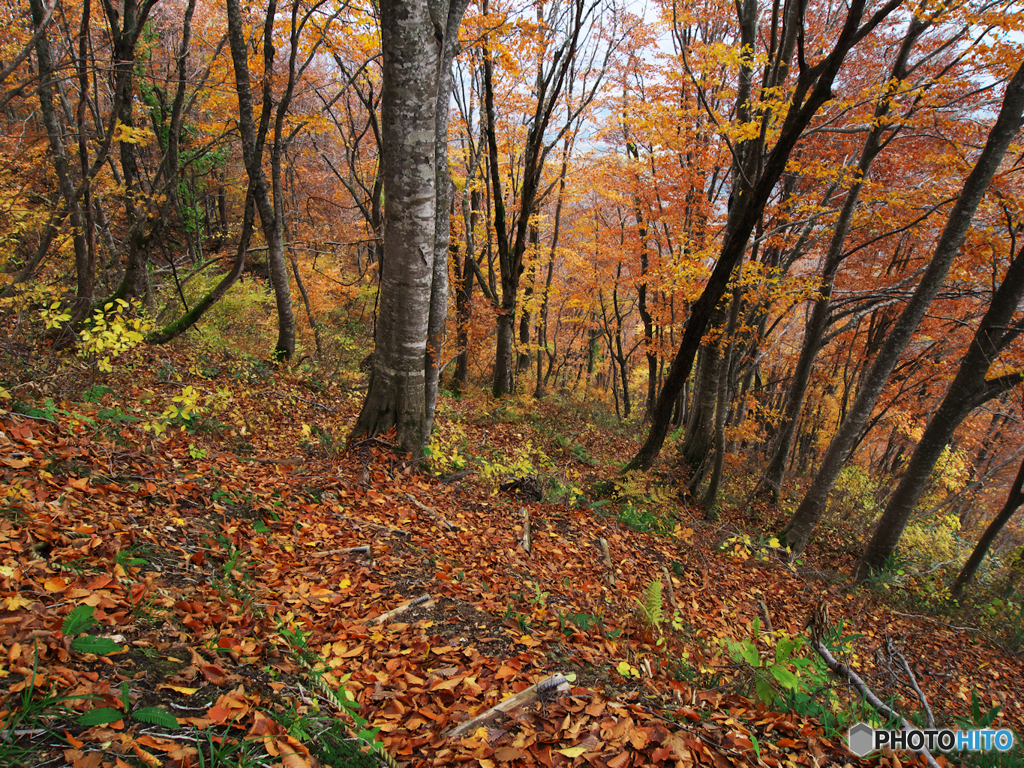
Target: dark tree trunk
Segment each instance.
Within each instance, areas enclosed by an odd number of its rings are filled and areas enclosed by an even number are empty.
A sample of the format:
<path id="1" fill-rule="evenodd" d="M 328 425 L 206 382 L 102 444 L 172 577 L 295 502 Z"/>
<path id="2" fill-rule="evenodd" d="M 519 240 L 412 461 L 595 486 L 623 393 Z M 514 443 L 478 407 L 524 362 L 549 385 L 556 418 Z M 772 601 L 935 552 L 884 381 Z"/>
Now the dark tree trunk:
<path id="1" fill-rule="evenodd" d="M 863 581 L 874 571 L 880 570 L 895 550 L 910 517 L 931 476 L 935 465 L 952 438 L 957 427 L 970 412 L 986 401 L 1002 394 L 1020 383 L 1024 375 L 1017 373 L 986 381 L 987 373 L 991 365 L 1011 341 L 1019 336 L 1022 328 L 1021 324 L 1010 327 L 1015 312 L 1024 294 L 1024 247 L 1013 260 L 1001 284 L 995 293 L 952 383 L 938 408 L 929 422 L 896 489 L 888 501 L 884 512 L 855 572 L 855 577 Z"/>
<path id="2" fill-rule="evenodd" d="M 1024 109 L 1024 64 L 1008 84 L 1000 113 L 973 170 L 965 182 L 920 282 L 899 317 L 889 328 L 876 358 L 862 378 L 855 399 L 827 450 L 804 499 L 783 531 L 794 557 L 802 551 L 826 508 L 828 496 L 838 475 L 860 435 L 892 370 L 931 303 L 942 286 L 949 268 L 965 240 L 974 214 L 1011 141 L 1020 128 Z"/>
<path id="3" fill-rule="evenodd" d="M 951 596 L 958 600 L 962 598 L 965 588 L 973 577 L 996 537 L 1024 502 L 1024 461 L 1021 466 L 1003 507 L 983 533 L 971 555 L 951 587 Z"/>
<path id="4" fill-rule="evenodd" d="M 692 306 L 681 340 L 652 415 L 650 432 L 644 444 L 623 470 L 649 469 L 657 458 L 669 429 L 673 409 L 680 389 L 689 377 L 695 355 L 710 324 L 713 312 L 726 290 L 733 271 L 745 252 L 749 238 L 782 174 L 791 153 L 804 130 L 820 107 L 832 97 L 832 84 L 848 52 L 884 19 L 901 5 L 901 0 L 891 0 L 877 10 L 868 22 L 861 26 L 866 0 L 853 0 L 849 6 L 845 22 L 830 53 L 814 67 L 801 69 L 774 147 L 756 168 L 749 168 L 733 197 L 733 207 L 718 260 L 701 295 Z M 803 25 L 802 7 L 794 2 L 791 19 L 792 25 Z"/>

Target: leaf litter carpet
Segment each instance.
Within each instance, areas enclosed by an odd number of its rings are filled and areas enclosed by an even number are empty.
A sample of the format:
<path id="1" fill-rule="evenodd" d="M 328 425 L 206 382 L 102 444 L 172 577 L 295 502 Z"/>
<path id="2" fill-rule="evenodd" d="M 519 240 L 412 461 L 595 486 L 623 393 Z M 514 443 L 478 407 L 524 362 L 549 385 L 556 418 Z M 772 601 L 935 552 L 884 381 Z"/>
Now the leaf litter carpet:
<path id="1" fill-rule="evenodd" d="M 244 456 L 223 434 L 195 435 L 172 429 L 145 451 L 131 429 L 100 431 L 78 423 L 0 414 L 0 687 L 6 688 L 0 718 L 8 717 L 25 691 L 71 697 L 68 711 L 48 722 L 49 733 L 17 736 L 43 739 L 46 759 L 80 768 L 131 765 L 198 766 L 196 732 L 261 741 L 272 763 L 298 767 L 317 763 L 289 722 L 332 705 L 309 684 L 308 665 L 313 657 L 326 685 L 349 694 L 399 765 L 782 766 L 865 765 L 810 718 L 773 711 L 753 701 L 748 671 L 731 661 L 718 638 L 751 638 L 755 619 L 796 636 L 810 607 L 823 598 L 861 639 L 853 666 L 869 663 L 870 648 L 894 637 L 915 660 L 919 679 L 937 712 L 961 712 L 975 689 L 986 706 L 1000 704 L 1008 723 L 1020 728 L 1022 677 L 1018 660 L 999 656 L 961 630 L 884 612 L 847 593 L 799 578 L 781 565 L 726 557 L 685 526 L 669 537 L 637 533 L 588 509 L 530 502 L 486 492 L 467 480 L 445 484 L 402 467 L 381 440 L 364 441 L 339 457 L 300 448 L 301 424 L 335 419 L 334 434 L 343 434 L 354 406 L 325 407 L 302 396 L 281 396 L 262 438 L 253 438 Z M 448 738 L 450 729 L 557 672 L 569 677 L 571 688 L 476 727 L 464 738 Z M 94 607 L 94 634 L 118 642 L 121 652 L 100 655 L 78 652 L 61 630 L 67 614 L 81 605 Z M 637 614 L 645 589 L 669 569 L 678 620 L 672 630 L 667 586 L 663 632 Z M 156 705 L 177 718 L 180 730 L 150 726 L 131 717 L 139 707 Z M 75 718 L 100 706 L 124 711 L 123 719 L 85 728 Z M 373 619 L 424 595 L 430 598 L 381 624 Z M 530 516 L 532 554 L 522 547 L 525 508 Z M 906 753 L 880 759 L 886 765 L 911 764 Z M 600 539 L 607 540 L 612 569 L 603 556 Z M 295 637 L 309 653 L 296 652 Z"/>

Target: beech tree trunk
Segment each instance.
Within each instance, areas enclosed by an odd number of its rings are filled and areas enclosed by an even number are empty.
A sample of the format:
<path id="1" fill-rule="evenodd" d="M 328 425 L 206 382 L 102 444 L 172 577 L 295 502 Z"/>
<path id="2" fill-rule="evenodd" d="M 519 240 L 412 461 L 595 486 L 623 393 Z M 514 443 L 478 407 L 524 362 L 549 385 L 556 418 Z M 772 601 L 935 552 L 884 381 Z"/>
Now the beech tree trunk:
<path id="1" fill-rule="evenodd" d="M 715 308 L 726 291 L 731 274 L 745 252 L 749 239 L 783 171 L 792 151 L 804 130 L 822 105 L 832 98 L 832 83 L 850 50 L 902 4 L 902 0 L 890 0 L 878 9 L 867 22 L 861 25 L 867 0 L 853 0 L 849 5 L 844 24 L 830 53 L 814 67 L 801 67 L 774 148 L 755 167 L 747 168 L 733 197 L 733 209 L 725 232 L 719 258 L 700 297 L 693 304 L 682 335 L 680 345 L 666 377 L 652 415 L 650 432 L 643 446 L 623 470 L 649 469 L 657 458 L 669 430 L 673 410 L 679 393 L 690 374 L 692 365 Z M 794 2 L 791 13 L 787 13 L 787 24 L 801 26 L 806 8 Z"/>
<path id="2" fill-rule="evenodd" d="M 1024 502 L 1024 462 L 1022 462 L 1012 488 L 1002 509 L 985 530 L 974 550 L 955 581 L 951 589 L 951 596 L 958 600 L 962 597 L 966 586 L 973 577 L 997 535 Z"/>
<path id="3" fill-rule="evenodd" d="M 875 359 L 861 380 L 855 399 L 828 448 L 804 499 L 782 532 L 794 558 L 804 549 L 813 531 L 826 509 L 828 497 L 837 477 L 866 424 L 876 401 L 906 345 L 944 282 L 948 270 L 966 238 L 974 214 L 1011 141 L 1021 127 L 1024 104 L 1024 64 L 1008 85 L 1001 110 L 974 168 L 964 184 L 921 280 L 900 316 L 889 328 Z"/>
<path id="4" fill-rule="evenodd" d="M 1018 372 L 987 381 L 986 375 L 991 365 L 1010 342 L 1019 336 L 1022 329 L 1021 323 L 1009 328 L 1017 307 L 1024 295 L 1024 247 L 1013 260 L 1000 286 L 996 291 L 954 379 L 940 405 L 924 430 L 897 488 L 889 499 L 885 510 L 855 572 L 857 580 L 864 580 L 874 571 L 880 570 L 894 551 L 914 509 L 930 478 L 935 465 L 952 438 L 957 427 L 970 412 L 986 401 L 1005 392 L 1022 381 L 1024 374 Z"/>
<path id="5" fill-rule="evenodd" d="M 425 414 L 424 441 L 428 437 L 432 429 L 439 385 L 441 352 L 446 336 L 449 288 L 450 216 L 452 193 L 448 152 L 449 101 L 452 87 L 451 66 L 458 47 L 458 28 L 470 0 L 428 0 L 432 20 L 446 19 L 446 29 L 434 29 L 435 39 L 443 33 L 436 70 L 437 84 L 434 111 L 435 122 L 434 126 L 435 220 L 432 259 L 432 273 L 425 359 Z"/>
<path id="6" fill-rule="evenodd" d="M 428 438 L 437 390 L 437 359 L 447 311 L 448 232 L 443 228 L 443 248 L 438 234 L 439 207 L 447 219 L 449 188 L 438 189 L 438 178 L 447 186 L 446 148 L 446 118 L 438 118 L 438 108 L 447 112 L 446 77 L 441 76 L 447 48 L 455 45 L 455 36 L 467 3 L 459 0 L 451 4 L 421 0 L 382 0 L 380 7 L 383 62 L 381 175 L 383 179 L 385 208 L 380 295 L 373 360 L 368 393 L 349 439 L 397 428 L 397 448 L 416 457 Z M 439 149 L 440 125 L 445 126 L 443 149 Z M 439 269 L 444 271 L 443 284 L 434 285 Z M 437 346 L 428 350 L 428 331 Z M 445 19 L 444 27 L 434 19 Z"/>

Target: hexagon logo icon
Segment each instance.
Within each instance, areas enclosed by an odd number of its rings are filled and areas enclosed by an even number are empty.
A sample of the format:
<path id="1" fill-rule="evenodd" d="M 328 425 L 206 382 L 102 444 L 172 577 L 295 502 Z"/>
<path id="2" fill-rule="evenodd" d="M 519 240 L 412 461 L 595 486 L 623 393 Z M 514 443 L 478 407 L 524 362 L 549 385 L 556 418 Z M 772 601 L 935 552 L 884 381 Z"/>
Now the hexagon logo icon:
<path id="1" fill-rule="evenodd" d="M 859 757 L 863 757 L 873 751 L 874 739 L 873 737 L 874 729 L 866 723 L 859 722 L 849 728 L 848 735 L 848 744 L 850 751 Z"/>

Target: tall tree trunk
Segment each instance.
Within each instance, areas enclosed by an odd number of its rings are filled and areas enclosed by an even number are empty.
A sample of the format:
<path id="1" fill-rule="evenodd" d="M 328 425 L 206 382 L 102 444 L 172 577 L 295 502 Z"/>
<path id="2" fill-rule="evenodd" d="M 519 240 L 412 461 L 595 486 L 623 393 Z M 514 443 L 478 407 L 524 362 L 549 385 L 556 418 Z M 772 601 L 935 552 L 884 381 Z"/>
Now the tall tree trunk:
<path id="1" fill-rule="evenodd" d="M 701 295 L 693 304 L 685 326 L 679 348 L 673 360 L 652 415 L 650 432 L 644 444 L 623 470 L 650 469 L 659 454 L 670 425 L 672 414 L 679 391 L 689 376 L 694 359 L 716 307 L 726 290 L 733 271 L 746 249 L 748 241 L 783 171 L 793 149 L 804 130 L 820 107 L 832 97 L 832 84 L 848 52 L 901 4 L 903 0 L 889 0 L 862 26 L 866 0 L 853 0 L 849 5 L 844 25 L 828 55 L 813 67 L 802 66 L 774 146 L 762 163 L 759 159 L 756 167 L 746 169 L 732 198 L 733 204 L 718 260 Z M 805 7 L 793 2 L 790 27 L 802 25 Z"/>
<path id="2" fill-rule="evenodd" d="M 436 301 L 442 300 L 446 309 L 448 241 L 441 250 L 435 233 L 439 206 L 448 217 L 447 189 L 438 192 L 438 177 L 448 179 L 447 162 L 438 167 L 439 105 L 447 112 L 447 99 L 439 96 L 446 41 L 454 40 L 466 3 L 460 0 L 449 5 L 419 0 L 382 0 L 380 20 L 383 59 L 381 172 L 386 203 L 379 310 L 375 335 L 375 348 L 368 392 L 350 438 L 377 434 L 396 426 L 398 447 L 417 458 L 429 435 L 435 402 L 428 403 L 428 379 L 433 376 L 433 391 L 436 398 L 436 349 L 428 357 L 428 331 L 443 332 L 443 324 L 437 321 Z M 445 273 L 443 292 L 432 293 L 439 251 Z M 444 27 L 435 19 L 445 19 Z"/>
<path id="3" fill-rule="evenodd" d="M 1008 84 L 1000 113 L 973 170 L 965 181 L 922 278 L 899 318 L 889 328 L 877 356 L 862 379 L 854 401 L 825 453 L 818 471 L 801 504 L 783 531 L 794 557 L 804 549 L 817 523 L 825 512 L 828 496 L 838 475 L 860 435 L 892 370 L 931 303 L 942 286 L 949 268 L 966 238 L 974 214 L 1011 141 L 1021 126 L 1024 107 L 1024 64 Z"/>
<path id="4" fill-rule="evenodd" d="M 726 332 L 728 343 L 719 365 L 715 414 L 714 451 L 708 486 L 700 504 L 709 515 L 713 516 L 722 477 L 726 450 L 725 433 L 726 423 L 733 392 L 732 382 L 737 351 L 736 346 L 736 331 L 739 321 L 743 292 L 739 285 L 739 274 L 733 290 Z"/>
<path id="5" fill-rule="evenodd" d="M 462 391 L 468 383 L 469 329 L 473 311 L 472 300 L 475 260 L 475 228 L 481 216 L 481 193 L 475 189 L 470 192 L 468 203 L 469 207 L 468 216 L 464 216 L 466 223 L 466 252 L 463 259 L 461 270 L 458 274 L 458 284 L 456 288 L 456 312 L 458 356 L 456 361 L 455 386 L 457 391 Z M 486 283 L 481 280 L 480 284 L 486 291 Z"/>
<path id="6" fill-rule="evenodd" d="M 264 57 L 265 69 L 263 106 L 258 127 L 255 119 L 251 82 L 248 65 L 248 47 L 238 0 L 226 0 L 230 48 L 234 65 L 236 91 L 239 107 L 238 126 L 242 142 L 243 159 L 251 185 L 253 197 L 268 250 L 268 263 L 278 314 L 279 335 L 272 356 L 275 360 L 288 360 L 294 355 L 295 328 L 283 242 L 283 228 L 271 199 L 263 166 L 263 157 L 272 106 L 270 87 L 274 56 L 273 39 L 273 20 L 276 13 L 276 0 L 271 0 L 266 11 L 267 15 L 264 30 Z"/>
<path id="7" fill-rule="evenodd" d="M 1020 335 L 1022 324 L 1009 327 L 1019 303 L 1024 296 L 1024 247 L 1013 260 L 1001 284 L 995 293 L 952 383 L 921 436 L 899 484 L 888 501 L 884 512 L 855 572 L 855 577 L 863 581 L 874 571 L 880 570 L 895 550 L 912 513 L 930 478 L 935 465 L 952 438 L 956 429 L 966 416 L 985 401 L 998 396 L 1020 383 L 1024 375 L 1020 373 L 1006 375 L 993 380 L 985 380 L 989 368 L 1009 343 Z"/>
<path id="8" fill-rule="evenodd" d="M 77 280 L 76 297 L 71 319 L 76 322 L 85 316 L 93 299 L 94 285 L 94 274 L 84 230 L 84 221 L 77 191 L 71 175 L 65 152 L 62 133 L 53 106 L 54 90 L 52 53 L 47 35 L 43 32 L 36 37 L 36 55 L 39 72 L 38 94 L 40 105 L 40 112 L 60 190 L 71 223 Z M 34 26 L 41 32 L 49 16 L 40 0 L 29 0 Z"/>
<path id="9" fill-rule="evenodd" d="M 1003 507 L 983 533 L 971 555 L 951 587 L 951 596 L 958 600 L 962 598 L 965 589 L 981 564 L 991 545 L 998 534 L 1009 521 L 1024 502 L 1024 463 L 1023 461 Z"/>
<path id="10" fill-rule="evenodd" d="M 458 48 L 458 30 L 469 0 L 428 0 L 430 14 L 436 27 L 440 27 L 439 19 L 445 20 L 446 28 L 434 28 L 435 39 L 439 39 L 440 48 L 437 60 L 434 134 L 435 208 L 435 219 L 432 256 L 432 274 L 426 348 L 424 360 L 425 378 L 425 440 L 432 430 L 439 385 L 441 351 L 445 342 L 448 311 L 449 280 L 450 226 L 452 187 L 449 165 L 448 144 L 449 104 L 452 87 L 451 67 Z"/>

